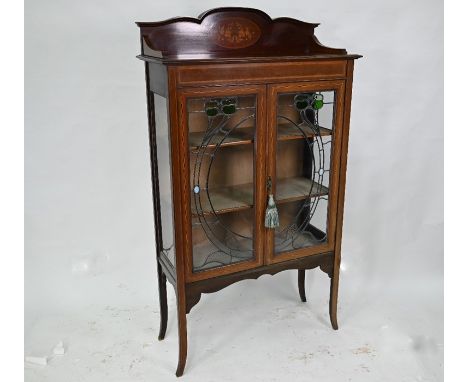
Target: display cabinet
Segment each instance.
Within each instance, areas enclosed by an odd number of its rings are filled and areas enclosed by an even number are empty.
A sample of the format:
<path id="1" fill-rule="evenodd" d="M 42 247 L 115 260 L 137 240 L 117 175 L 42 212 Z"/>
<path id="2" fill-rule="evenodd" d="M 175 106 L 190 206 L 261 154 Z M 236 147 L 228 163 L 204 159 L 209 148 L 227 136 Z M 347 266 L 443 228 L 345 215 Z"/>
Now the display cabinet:
<path id="1" fill-rule="evenodd" d="M 338 329 L 336 315 L 351 97 L 354 60 L 360 57 L 340 49 L 329 48 L 320 44 L 313 32 L 318 25 L 287 18 L 272 19 L 260 10 L 244 8 L 219 8 L 207 12 L 196 18 L 181 17 L 160 22 L 138 22 L 141 40 L 141 58 L 145 64 L 158 278 L 161 321 L 159 339 L 165 336 L 168 315 L 166 281 L 174 286 L 177 298 L 179 360 L 176 376 L 182 375 L 187 355 L 186 316 L 204 293 L 215 292 L 236 282 L 286 270 L 298 270 L 298 287 L 301 300 L 306 301 L 304 282 L 306 269 L 320 268 L 331 278 L 329 311 L 332 327 Z"/>

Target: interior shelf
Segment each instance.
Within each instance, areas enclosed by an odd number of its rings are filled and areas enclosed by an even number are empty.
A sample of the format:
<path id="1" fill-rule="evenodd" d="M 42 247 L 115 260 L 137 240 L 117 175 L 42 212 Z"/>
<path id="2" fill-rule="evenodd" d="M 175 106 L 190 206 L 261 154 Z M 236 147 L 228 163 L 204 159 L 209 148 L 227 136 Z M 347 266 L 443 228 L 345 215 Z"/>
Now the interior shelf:
<path id="1" fill-rule="evenodd" d="M 221 146 L 232 146 L 242 144 L 249 144 L 253 143 L 255 131 L 253 127 L 249 127 L 247 128 L 238 128 L 231 132 L 229 135 L 225 136 L 225 134 L 218 134 L 213 136 L 210 141 L 210 144 L 205 146 L 211 148 L 217 146 L 222 140 Z M 201 145 L 206 132 L 190 132 L 189 135 L 189 145 L 191 150 L 196 150 Z"/>
<path id="2" fill-rule="evenodd" d="M 296 126 L 289 123 L 288 124 L 278 124 L 277 133 L 277 140 L 281 141 L 288 140 L 292 140 L 303 139 L 304 135 L 298 129 Z M 304 125 L 299 125 L 304 131 L 305 135 L 309 138 L 313 137 L 315 134 L 309 127 Z M 328 136 L 332 135 L 332 130 L 323 127 L 319 127 L 321 136 Z"/>
<path id="3" fill-rule="evenodd" d="M 210 198 L 216 214 L 226 213 L 251 208 L 253 207 L 253 200 L 254 185 L 250 183 L 233 186 L 214 188 L 210 190 Z M 277 204 L 286 203 L 308 198 L 311 184 L 311 180 L 303 177 L 296 177 L 292 178 L 278 179 L 276 187 L 275 200 Z M 213 213 L 210 202 L 205 191 L 202 191 L 200 197 L 201 208 L 206 216 Z M 310 197 L 328 195 L 328 188 L 320 185 L 314 182 L 311 191 Z M 196 204 L 192 199 L 192 215 L 197 215 Z"/>
<path id="4" fill-rule="evenodd" d="M 216 146 L 222 141 L 221 146 L 231 146 L 243 144 L 249 144 L 253 143 L 255 132 L 254 127 L 247 127 L 245 128 L 238 128 L 233 131 L 227 136 L 223 134 L 219 134 L 212 137 L 210 144 L 205 146 L 211 148 Z M 294 140 L 303 139 L 304 135 L 300 132 L 296 126 L 289 123 L 282 124 L 279 124 L 277 128 L 277 140 L 281 141 L 288 140 Z M 191 132 L 189 135 L 189 142 L 190 150 L 196 150 L 201 146 L 205 133 L 206 132 Z M 301 127 L 304 131 L 305 135 L 309 138 L 315 135 L 313 131 L 307 126 L 301 125 Z M 321 136 L 327 136 L 332 135 L 332 130 L 320 126 L 320 132 Z"/>
<path id="5" fill-rule="evenodd" d="M 308 198 L 310 193 L 310 197 L 317 196 L 328 195 L 328 188 L 313 181 L 312 190 L 310 190 L 311 186 L 311 180 L 307 178 L 301 177 L 295 177 L 293 178 L 289 178 L 281 179 L 277 180 L 275 199 L 276 203 L 278 204 L 295 201 Z"/>

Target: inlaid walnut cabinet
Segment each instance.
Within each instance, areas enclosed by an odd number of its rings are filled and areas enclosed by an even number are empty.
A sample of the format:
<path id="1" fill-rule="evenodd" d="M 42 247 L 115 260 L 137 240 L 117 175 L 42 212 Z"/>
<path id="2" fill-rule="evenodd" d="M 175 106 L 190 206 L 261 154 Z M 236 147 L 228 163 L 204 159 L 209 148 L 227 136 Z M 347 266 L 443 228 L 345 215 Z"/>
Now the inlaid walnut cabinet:
<path id="1" fill-rule="evenodd" d="M 255 279 L 264 274 L 274 274 L 284 270 L 298 269 L 298 287 L 301 300 L 306 301 L 304 283 L 306 270 L 318 267 L 331 278 L 329 311 L 332 328 L 338 329 L 336 316 L 351 97 L 354 60 L 362 56 L 323 46 L 313 34 L 318 25 L 289 18 L 272 19 L 262 11 L 246 8 L 218 8 L 206 12 L 197 18 L 181 17 L 159 22 L 139 22 L 142 54 L 137 57 L 145 62 L 147 100 L 161 323 L 159 340 L 165 337 L 168 315 L 166 281 L 170 282 L 176 290 L 179 343 L 179 358 L 176 376 L 182 375 L 186 363 L 187 349 L 186 316 L 204 293 L 212 293 L 244 279 Z M 267 206 L 276 211 L 280 221 L 266 219 Z"/>

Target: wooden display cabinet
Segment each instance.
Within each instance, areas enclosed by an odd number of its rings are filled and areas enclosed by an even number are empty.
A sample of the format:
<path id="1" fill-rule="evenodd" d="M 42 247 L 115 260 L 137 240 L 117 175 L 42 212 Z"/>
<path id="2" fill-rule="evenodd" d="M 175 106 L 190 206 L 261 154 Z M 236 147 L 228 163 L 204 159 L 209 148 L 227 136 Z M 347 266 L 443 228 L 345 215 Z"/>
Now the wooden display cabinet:
<path id="1" fill-rule="evenodd" d="M 187 352 L 186 316 L 204 293 L 212 293 L 238 281 L 292 269 L 298 269 L 299 298 L 306 302 L 304 286 L 305 270 L 318 267 L 331 278 L 329 311 L 332 327 L 338 329 L 336 315 L 351 97 L 354 60 L 362 56 L 349 54 L 343 49 L 328 48 L 320 44 L 313 32 L 318 25 L 287 18 L 272 19 L 260 10 L 244 8 L 220 8 L 206 12 L 198 18 L 177 18 L 159 22 L 138 22 L 141 34 L 141 58 L 145 63 L 148 114 L 161 322 L 159 340 L 164 339 L 167 323 L 166 280 L 170 282 L 176 290 L 179 339 L 179 360 L 176 376 L 183 375 Z M 265 214 L 269 193 L 273 196 L 279 216 L 279 226 L 265 226 Z"/>

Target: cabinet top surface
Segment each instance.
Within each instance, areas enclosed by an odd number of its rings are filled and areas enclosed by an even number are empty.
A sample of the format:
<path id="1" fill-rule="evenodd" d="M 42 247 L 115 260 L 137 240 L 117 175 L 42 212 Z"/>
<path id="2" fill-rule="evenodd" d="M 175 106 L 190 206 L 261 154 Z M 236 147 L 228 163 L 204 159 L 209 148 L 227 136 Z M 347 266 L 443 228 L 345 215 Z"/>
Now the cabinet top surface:
<path id="1" fill-rule="evenodd" d="M 327 47 L 321 44 L 314 34 L 314 30 L 320 24 L 309 23 L 286 17 L 272 19 L 265 13 L 257 9 L 247 8 L 230 7 L 213 9 L 201 14 L 198 18 L 186 17 L 179 17 L 157 22 L 136 22 L 140 29 L 142 54 L 138 57 L 147 60 L 155 60 L 165 63 L 227 62 L 316 59 L 355 59 L 362 56 L 352 54 L 348 54 L 346 50 Z"/>

